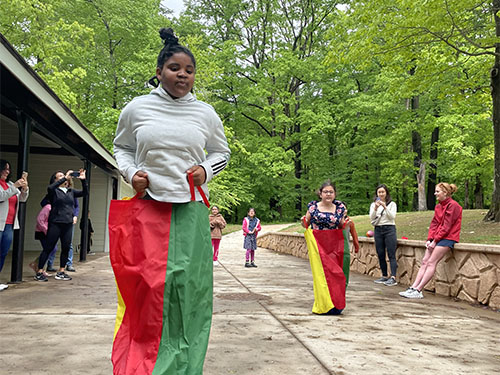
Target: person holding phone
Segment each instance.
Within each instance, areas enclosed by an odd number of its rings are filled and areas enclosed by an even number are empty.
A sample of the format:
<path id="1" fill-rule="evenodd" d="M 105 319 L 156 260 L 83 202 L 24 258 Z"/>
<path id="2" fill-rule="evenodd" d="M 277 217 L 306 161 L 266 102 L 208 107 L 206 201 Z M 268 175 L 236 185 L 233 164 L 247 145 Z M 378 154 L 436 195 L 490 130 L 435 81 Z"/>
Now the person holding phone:
<path id="1" fill-rule="evenodd" d="M 4 263 L 12 242 L 14 229 L 19 229 L 18 215 L 19 203 L 27 200 L 29 193 L 27 178 L 27 172 L 23 172 L 22 177 L 13 183 L 10 181 L 11 171 L 10 163 L 6 160 L 2 159 L 0 161 L 0 272 L 3 268 Z M 0 284 L 0 290 L 6 289 L 8 284 Z"/>
<path id="2" fill-rule="evenodd" d="M 396 253 L 397 243 L 397 237 L 395 221 L 397 210 L 397 205 L 391 198 L 389 190 L 385 184 L 381 184 L 376 187 L 374 201 L 371 205 L 369 214 L 372 225 L 374 225 L 374 237 L 376 250 L 382 275 L 383 276 L 373 282 L 388 286 L 393 286 L 397 285 L 396 277 L 397 267 Z M 391 275 L 388 277 L 386 254 L 389 258 Z"/>
<path id="3" fill-rule="evenodd" d="M 88 194 L 85 170 L 81 168 L 77 175 L 82 184 L 82 190 L 77 190 L 72 188 L 70 182 L 76 174 L 71 170 L 67 171 L 65 175 L 62 171 L 55 172 L 51 178 L 50 183 L 47 189 L 51 208 L 48 221 L 48 229 L 45 243 L 38 262 L 38 271 L 35 277 L 36 281 L 46 282 L 48 280 L 43 271 L 43 268 L 50 254 L 58 240 L 61 240 L 60 268 L 56 274 L 55 279 L 65 281 L 73 279 L 65 273 L 65 267 L 67 263 L 72 235 L 73 225 L 74 199 Z"/>

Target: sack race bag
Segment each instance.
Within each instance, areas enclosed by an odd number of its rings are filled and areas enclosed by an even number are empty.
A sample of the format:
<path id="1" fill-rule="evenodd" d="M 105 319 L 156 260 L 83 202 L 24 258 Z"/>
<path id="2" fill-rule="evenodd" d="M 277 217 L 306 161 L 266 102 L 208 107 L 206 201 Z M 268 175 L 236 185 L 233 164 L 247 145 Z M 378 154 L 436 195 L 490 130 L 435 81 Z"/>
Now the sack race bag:
<path id="1" fill-rule="evenodd" d="M 115 200 L 111 202 L 109 219 L 110 259 L 117 283 L 118 305 L 112 353 L 113 375 L 174 374 L 202 374 L 211 325 L 213 290 L 213 269 L 211 239 L 207 207 L 199 202 L 194 201 L 194 189 L 191 178 L 191 202 L 177 204 L 134 198 L 130 200 Z"/>
<path id="2" fill-rule="evenodd" d="M 350 265 L 350 245 L 349 241 L 350 235 L 350 227 L 347 223 L 345 226 L 343 230 L 344 242 L 344 246 L 343 265 L 342 267 L 344 275 L 346 280 L 345 285 L 346 283 L 346 290 L 349 283 Z"/>
<path id="3" fill-rule="evenodd" d="M 314 230 L 308 227 L 304 234 L 306 240 L 313 279 L 314 301 L 312 312 L 318 314 L 325 314 L 334 312 L 339 313 L 345 308 L 346 275 L 343 270 L 345 242 L 343 229 L 323 230 Z"/>

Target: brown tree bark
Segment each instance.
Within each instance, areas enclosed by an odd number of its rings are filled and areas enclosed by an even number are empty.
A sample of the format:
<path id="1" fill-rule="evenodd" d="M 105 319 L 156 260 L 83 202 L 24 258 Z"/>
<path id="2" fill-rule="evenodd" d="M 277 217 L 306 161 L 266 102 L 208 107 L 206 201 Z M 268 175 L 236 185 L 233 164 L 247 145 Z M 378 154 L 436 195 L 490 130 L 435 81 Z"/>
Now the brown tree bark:
<path id="1" fill-rule="evenodd" d="M 495 43 L 495 63 L 490 73 L 491 85 L 493 123 L 494 143 L 494 182 L 491 206 L 489 211 L 483 221 L 491 221 L 500 222 L 500 43 Z M 492 0 L 492 6 L 496 29 L 496 36 L 500 38 L 500 18 L 498 14 L 500 11 L 500 0 Z"/>
<path id="2" fill-rule="evenodd" d="M 464 201 L 463 208 L 466 209 L 470 209 L 469 203 L 470 199 L 469 198 L 469 180 L 466 180 L 465 182 Z"/>
<path id="3" fill-rule="evenodd" d="M 425 166 L 422 161 L 422 151 L 421 134 L 416 130 L 412 130 L 412 148 L 415 155 L 413 164 L 415 169 L 415 186 L 416 190 L 413 196 L 413 210 L 424 211 L 428 208 L 426 206 L 425 183 Z M 419 98 L 420 97 L 416 96 L 411 98 L 409 102 L 409 108 L 412 112 L 419 108 Z M 414 73 L 413 68 L 410 72 L 410 76 Z"/>
<path id="4" fill-rule="evenodd" d="M 437 145 L 439 138 L 439 129 L 437 126 L 433 131 L 431 136 L 430 157 L 430 161 L 428 170 L 427 193 L 427 210 L 434 210 L 436 203 L 436 198 L 434 194 L 437 181 L 437 166 L 436 162 L 438 155 L 438 150 Z"/>
<path id="5" fill-rule="evenodd" d="M 478 176 L 476 176 L 476 181 L 474 191 L 474 208 L 479 209 L 485 208 L 484 207 L 484 200 L 483 189 L 482 184 Z"/>

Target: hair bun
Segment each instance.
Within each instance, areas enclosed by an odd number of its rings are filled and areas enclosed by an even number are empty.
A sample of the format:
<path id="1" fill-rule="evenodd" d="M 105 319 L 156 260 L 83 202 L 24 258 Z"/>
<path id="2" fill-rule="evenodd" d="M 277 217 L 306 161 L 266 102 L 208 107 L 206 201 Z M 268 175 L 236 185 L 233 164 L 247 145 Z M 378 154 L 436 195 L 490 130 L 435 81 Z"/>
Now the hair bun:
<path id="1" fill-rule="evenodd" d="M 161 28 L 159 32 L 160 36 L 163 40 L 165 45 L 177 45 L 178 43 L 178 38 L 176 37 L 172 28 Z"/>

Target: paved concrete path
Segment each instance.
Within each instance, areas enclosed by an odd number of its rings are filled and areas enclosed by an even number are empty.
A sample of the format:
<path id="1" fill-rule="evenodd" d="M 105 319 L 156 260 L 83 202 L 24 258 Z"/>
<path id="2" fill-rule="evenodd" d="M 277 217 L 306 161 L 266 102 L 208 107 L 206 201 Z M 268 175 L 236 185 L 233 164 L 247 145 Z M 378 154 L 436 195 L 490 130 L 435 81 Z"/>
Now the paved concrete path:
<path id="1" fill-rule="evenodd" d="M 256 251 L 257 268 L 245 268 L 242 232 L 236 232 L 221 239 L 220 266 L 214 268 L 214 312 L 212 330 L 204 371 L 206 375 L 356 374 L 500 374 L 500 314 L 426 293 L 423 300 L 407 300 L 397 296 L 402 287 L 388 287 L 374 284 L 372 278 L 352 273 L 347 295 L 347 307 L 342 316 L 318 316 L 311 313 L 313 301 L 312 281 L 308 261 L 262 249 Z M 85 263 L 76 263 L 77 270 L 72 281 L 60 283 L 51 278 L 48 283 L 33 282 L 30 270 L 25 270 L 25 281 L 0 292 L 0 374 L 39 375 L 56 373 L 97 375 L 112 373 L 110 358 L 116 306 L 114 280 L 107 255 L 95 255 Z M 11 268 L 8 263 L 0 276 L 0 282 L 5 281 Z M 282 226 L 266 226 L 263 230 L 275 230 Z"/>

